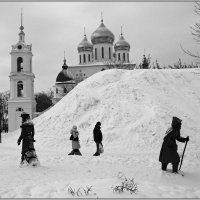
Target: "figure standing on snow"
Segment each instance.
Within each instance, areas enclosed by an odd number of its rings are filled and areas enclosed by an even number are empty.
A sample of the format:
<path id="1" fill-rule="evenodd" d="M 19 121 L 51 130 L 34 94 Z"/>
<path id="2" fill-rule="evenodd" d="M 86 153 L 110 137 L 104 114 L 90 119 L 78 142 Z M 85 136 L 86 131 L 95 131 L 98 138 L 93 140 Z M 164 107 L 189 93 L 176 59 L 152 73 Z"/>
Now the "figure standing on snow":
<path id="1" fill-rule="evenodd" d="M 96 153 L 92 156 L 99 156 L 100 154 L 100 144 L 103 148 L 102 142 L 103 136 L 102 137 L 101 126 L 101 122 L 97 122 L 94 128 L 93 133 L 94 140 L 96 144 L 96 149 L 97 147 Z"/>
<path id="2" fill-rule="evenodd" d="M 39 161 L 38 161 L 33 142 L 35 142 L 34 137 L 34 132 L 35 134 L 33 122 L 30 119 L 30 115 L 27 113 L 23 112 L 21 115 L 22 119 L 22 125 L 20 126 L 22 130 L 21 129 L 21 134 L 17 142 L 17 143 L 19 146 L 22 140 L 22 148 L 21 155 L 22 153 L 21 160 L 21 165 L 23 165 L 25 160 L 30 164 L 38 164 Z"/>
<path id="3" fill-rule="evenodd" d="M 177 151 L 177 147 L 176 140 L 183 143 L 190 140 L 188 135 L 186 138 L 181 137 L 180 135 L 180 131 L 182 123 L 181 122 L 183 121 L 176 117 L 173 117 L 172 121 L 172 125 L 166 132 L 161 149 L 160 153 L 159 160 L 162 164 L 162 170 L 166 171 L 168 163 L 171 163 L 172 165 L 172 169 L 173 173 L 178 173 L 178 167 L 180 160 L 180 158 Z"/>
<path id="4" fill-rule="evenodd" d="M 71 133 L 70 140 L 72 140 L 72 151 L 67 155 L 82 155 L 79 149 L 80 149 L 79 136 L 78 138 L 79 134 L 79 131 L 78 133 L 77 127 L 78 126 L 74 125 L 71 130 L 70 133 Z"/>

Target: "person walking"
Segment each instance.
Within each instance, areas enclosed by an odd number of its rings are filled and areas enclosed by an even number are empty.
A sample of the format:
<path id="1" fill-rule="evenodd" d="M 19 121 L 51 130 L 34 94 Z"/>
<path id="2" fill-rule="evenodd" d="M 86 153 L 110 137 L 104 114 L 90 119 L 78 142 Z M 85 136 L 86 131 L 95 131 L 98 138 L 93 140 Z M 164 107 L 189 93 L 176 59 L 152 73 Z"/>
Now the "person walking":
<path id="1" fill-rule="evenodd" d="M 79 131 L 78 133 L 77 127 L 78 126 L 74 125 L 71 130 L 70 132 L 71 136 L 70 135 L 70 140 L 72 140 L 72 151 L 67 155 L 80 155 L 80 156 L 82 155 L 79 149 L 80 149 L 79 136 L 78 138 L 79 134 Z"/>
<path id="2" fill-rule="evenodd" d="M 186 138 L 181 137 L 180 135 L 180 131 L 182 123 L 182 120 L 176 117 L 173 117 L 171 126 L 166 132 L 163 141 L 162 146 L 160 151 L 159 160 L 161 163 L 161 168 L 164 172 L 165 171 L 167 170 L 167 166 L 170 162 L 172 165 L 172 172 L 174 173 L 178 173 L 178 168 L 180 160 L 180 158 L 177 151 L 177 147 L 176 140 L 183 143 L 190 140 L 188 135 Z"/>
<path id="3" fill-rule="evenodd" d="M 21 115 L 22 119 L 22 125 L 20 126 L 21 128 L 21 134 L 17 142 L 17 143 L 19 146 L 22 140 L 21 162 L 20 164 L 21 166 L 26 163 L 24 162 L 26 161 L 27 163 L 35 166 L 35 165 L 39 164 L 39 162 L 37 158 L 37 156 L 35 152 L 34 144 L 33 143 L 35 142 L 34 137 L 35 132 L 34 129 L 34 125 L 32 121 L 30 119 L 30 115 L 27 113 L 23 112 Z"/>
<path id="4" fill-rule="evenodd" d="M 96 144 L 96 153 L 92 156 L 99 156 L 100 154 L 100 145 L 104 146 L 102 144 L 102 142 L 103 138 L 101 130 L 101 122 L 98 121 L 95 126 L 93 130 L 93 137 Z"/>

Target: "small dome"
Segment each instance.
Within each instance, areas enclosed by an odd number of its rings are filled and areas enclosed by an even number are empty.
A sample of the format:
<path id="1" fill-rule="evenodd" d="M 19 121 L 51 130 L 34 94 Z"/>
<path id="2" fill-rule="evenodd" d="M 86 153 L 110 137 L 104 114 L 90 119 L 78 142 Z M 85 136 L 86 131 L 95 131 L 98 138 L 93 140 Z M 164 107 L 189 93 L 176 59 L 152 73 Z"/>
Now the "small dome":
<path id="1" fill-rule="evenodd" d="M 122 50 L 128 50 L 129 52 L 130 48 L 130 45 L 124 38 L 122 34 L 121 35 L 118 42 L 115 43 L 114 47 L 115 51 Z"/>
<path id="2" fill-rule="evenodd" d="M 78 46 L 77 50 L 78 48 L 78 52 L 88 51 L 92 51 L 93 49 L 93 45 L 90 43 L 89 42 L 87 39 L 86 35 L 84 35 L 84 38 Z"/>
<path id="3" fill-rule="evenodd" d="M 91 40 L 93 44 L 104 43 L 108 43 L 113 44 L 115 38 L 113 34 L 110 30 L 106 28 L 103 22 L 103 21 L 102 19 L 100 26 L 92 33 Z"/>
<path id="4" fill-rule="evenodd" d="M 68 66 L 66 65 L 66 61 L 64 58 L 64 63 L 62 67 L 63 69 L 58 75 L 56 79 L 56 83 L 62 83 L 70 81 L 70 82 L 73 81 L 74 81 L 74 79 L 72 73 L 68 70 Z"/>

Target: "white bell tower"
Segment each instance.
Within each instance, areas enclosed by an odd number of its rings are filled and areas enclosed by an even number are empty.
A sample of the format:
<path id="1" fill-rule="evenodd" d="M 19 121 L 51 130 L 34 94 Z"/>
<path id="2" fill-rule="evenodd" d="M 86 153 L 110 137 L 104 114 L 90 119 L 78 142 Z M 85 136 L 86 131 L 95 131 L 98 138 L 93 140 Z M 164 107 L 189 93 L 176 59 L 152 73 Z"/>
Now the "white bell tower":
<path id="1" fill-rule="evenodd" d="M 11 71 L 9 76 L 10 78 L 10 98 L 8 102 L 8 123 L 9 131 L 13 131 L 19 128 L 22 122 L 20 116 L 22 111 L 29 113 L 31 118 L 33 118 L 36 110 L 36 104 L 34 94 L 34 80 L 35 76 L 32 71 L 32 57 L 33 55 L 31 50 L 32 46 L 33 45 L 27 45 L 25 42 L 25 34 L 23 31 L 24 28 L 22 22 L 22 11 L 21 13 L 21 23 L 19 36 L 19 40 L 16 45 L 12 45 L 12 49 L 10 53 L 11 57 Z"/>

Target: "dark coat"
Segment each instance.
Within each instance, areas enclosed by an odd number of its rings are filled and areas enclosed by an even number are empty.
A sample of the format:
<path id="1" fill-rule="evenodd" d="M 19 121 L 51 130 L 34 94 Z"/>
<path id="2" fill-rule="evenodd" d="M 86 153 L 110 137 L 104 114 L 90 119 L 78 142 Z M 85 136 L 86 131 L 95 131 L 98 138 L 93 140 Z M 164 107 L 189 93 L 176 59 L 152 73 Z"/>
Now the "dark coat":
<path id="1" fill-rule="evenodd" d="M 159 160 L 160 162 L 165 163 L 175 163 L 180 162 L 180 158 L 177 151 L 177 147 L 176 140 L 178 140 L 180 142 L 185 142 L 186 140 L 186 139 L 180 136 L 180 130 L 176 130 L 172 127 L 168 129 L 165 136 L 163 140 L 163 142 L 160 153 Z"/>
<path id="2" fill-rule="evenodd" d="M 32 122 L 32 120 L 31 122 L 30 120 L 25 122 L 21 125 L 22 131 L 21 129 L 21 134 L 18 140 L 18 143 L 20 143 L 22 139 L 22 152 L 20 153 L 24 154 L 28 151 L 32 150 L 36 150 L 34 148 L 33 141 L 34 143 L 34 126 Z"/>
<path id="3" fill-rule="evenodd" d="M 100 126 L 96 125 L 95 126 L 95 127 L 93 131 L 94 142 L 95 141 L 97 143 L 101 143 L 103 138 L 102 133 L 100 129 Z"/>

